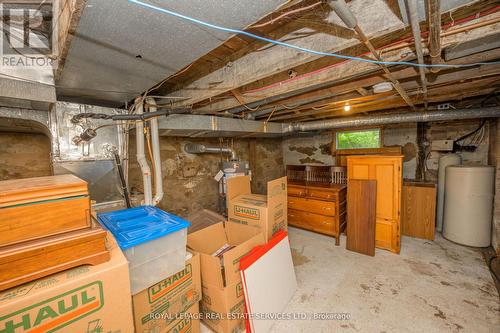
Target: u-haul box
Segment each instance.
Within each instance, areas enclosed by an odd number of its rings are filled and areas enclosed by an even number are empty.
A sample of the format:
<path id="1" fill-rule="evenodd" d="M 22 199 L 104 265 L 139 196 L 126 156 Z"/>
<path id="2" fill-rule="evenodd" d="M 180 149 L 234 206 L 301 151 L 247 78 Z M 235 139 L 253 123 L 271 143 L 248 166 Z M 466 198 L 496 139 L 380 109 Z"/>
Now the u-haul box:
<path id="1" fill-rule="evenodd" d="M 287 177 L 276 179 L 267 183 L 267 195 L 252 194 L 250 187 L 250 177 L 246 176 L 234 177 L 228 179 L 228 189 L 227 193 L 228 203 L 228 222 L 242 224 L 254 227 L 260 228 L 268 241 L 274 234 L 280 230 L 287 231 Z"/>

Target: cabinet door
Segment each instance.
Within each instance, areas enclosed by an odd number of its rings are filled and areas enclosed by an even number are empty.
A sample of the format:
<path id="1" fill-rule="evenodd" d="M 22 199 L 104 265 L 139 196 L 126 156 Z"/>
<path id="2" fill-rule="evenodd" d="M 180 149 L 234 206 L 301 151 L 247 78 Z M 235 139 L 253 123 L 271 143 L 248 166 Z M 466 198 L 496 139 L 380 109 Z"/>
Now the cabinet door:
<path id="1" fill-rule="evenodd" d="M 400 213 L 401 197 L 402 169 L 402 157 L 382 156 L 373 157 L 352 157 L 348 158 L 348 179 L 372 179 L 377 181 L 376 188 L 377 188 L 376 201 L 376 246 L 382 248 L 390 250 L 399 254 L 400 244 L 399 227 L 400 221 L 399 217 Z"/>
<path id="2" fill-rule="evenodd" d="M 377 180 L 377 218 L 389 221 L 397 219 L 398 211 L 399 209 L 397 196 L 398 198 L 397 180 L 395 176 L 398 173 L 396 169 L 398 166 L 390 161 L 385 161 L 387 163 L 373 164 L 371 172 L 374 174 L 369 178 Z"/>
<path id="3" fill-rule="evenodd" d="M 370 169 L 372 169 L 372 163 L 369 162 L 371 161 L 352 161 L 352 163 L 348 164 L 348 179 L 353 179 L 366 180 L 371 179 L 370 176 Z"/>

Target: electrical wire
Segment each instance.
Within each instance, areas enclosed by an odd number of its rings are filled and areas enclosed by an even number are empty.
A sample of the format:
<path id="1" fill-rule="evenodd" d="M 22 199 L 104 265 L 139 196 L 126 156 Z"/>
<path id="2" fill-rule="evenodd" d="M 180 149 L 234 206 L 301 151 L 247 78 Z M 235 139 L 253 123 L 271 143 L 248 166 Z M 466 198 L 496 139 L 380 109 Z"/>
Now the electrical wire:
<path id="1" fill-rule="evenodd" d="M 380 65 L 404 65 L 408 66 L 430 68 L 434 67 L 445 68 L 464 68 L 482 65 L 496 65 L 500 64 L 500 61 L 488 62 L 481 62 L 466 64 L 423 64 L 404 61 L 379 61 L 375 60 L 332 53 L 314 50 L 290 44 L 283 42 L 260 36 L 254 34 L 246 31 L 225 27 L 213 24 L 194 18 L 166 9 L 137 0 L 126 0 L 137 5 L 143 7 L 187 21 L 213 29 L 235 34 L 244 35 L 248 37 L 289 48 L 303 52 L 321 56 L 326 56 Z"/>

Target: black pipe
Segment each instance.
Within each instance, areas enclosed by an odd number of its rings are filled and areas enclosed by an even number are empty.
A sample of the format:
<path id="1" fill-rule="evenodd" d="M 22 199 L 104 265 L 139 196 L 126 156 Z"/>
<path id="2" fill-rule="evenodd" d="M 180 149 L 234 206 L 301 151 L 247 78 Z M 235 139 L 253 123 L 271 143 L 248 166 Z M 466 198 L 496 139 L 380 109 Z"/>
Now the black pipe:
<path id="1" fill-rule="evenodd" d="M 124 196 L 127 207 L 127 208 L 131 208 L 131 204 L 130 197 L 123 170 L 120 157 L 117 151 L 116 150 L 112 153 L 114 154 L 115 161 L 119 174 L 122 189 L 123 195 Z"/>
<path id="2" fill-rule="evenodd" d="M 79 123 L 81 120 L 86 118 L 99 119 L 118 121 L 122 120 L 140 120 L 144 121 L 151 118 L 165 115 L 166 116 L 174 114 L 184 114 L 191 113 L 191 109 L 187 108 L 182 109 L 173 109 L 159 110 L 154 112 L 150 112 L 141 114 L 114 114 L 114 115 L 95 113 L 81 113 L 76 115 L 72 117 L 71 122 L 75 124 Z"/>

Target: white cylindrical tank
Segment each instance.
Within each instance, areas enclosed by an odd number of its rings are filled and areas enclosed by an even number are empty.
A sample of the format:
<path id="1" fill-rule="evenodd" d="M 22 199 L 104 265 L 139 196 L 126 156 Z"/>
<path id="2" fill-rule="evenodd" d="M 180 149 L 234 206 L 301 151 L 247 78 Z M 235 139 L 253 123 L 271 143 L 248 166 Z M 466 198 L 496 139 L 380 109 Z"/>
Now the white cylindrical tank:
<path id="1" fill-rule="evenodd" d="M 438 163 L 438 196 L 437 200 L 436 223 L 436 229 L 438 232 L 442 232 L 443 218 L 444 207 L 445 187 L 445 175 L 446 167 L 453 165 L 461 165 L 462 161 L 461 156 L 456 154 L 447 154 L 440 157 Z"/>
<path id="2" fill-rule="evenodd" d="M 493 210 L 494 188 L 494 167 L 488 166 L 447 166 L 446 170 L 445 199 L 443 231 L 443 236 L 447 239 L 460 244 L 477 247 L 486 247 L 490 245 L 491 241 L 491 226 Z"/>

